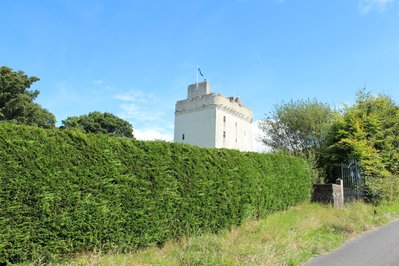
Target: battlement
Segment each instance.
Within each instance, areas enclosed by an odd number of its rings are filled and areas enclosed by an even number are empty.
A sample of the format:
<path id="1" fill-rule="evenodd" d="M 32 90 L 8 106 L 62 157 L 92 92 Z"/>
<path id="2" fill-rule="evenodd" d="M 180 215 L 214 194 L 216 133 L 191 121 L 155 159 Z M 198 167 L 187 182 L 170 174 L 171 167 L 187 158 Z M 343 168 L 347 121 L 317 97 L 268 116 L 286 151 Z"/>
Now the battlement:
<path id="1" fill-rule="evenodd" d="M 205 80 L 205 81 L 199 83 L 195 83 L 188 86 L 187 100 L 188 99 L 192 99 L 206 95 L 211 93 L 210 88 L 210 83 Z"/>
<path id="2" fill-rule="evenodd" d="M 187 99 L 181 100 L 176 102 L 175 113 L 175 134 L 174 138 L 176 142 L 185 143 L 205 147 L 238 149 L 244 151 L 252 151 L 252 129 L 253 111 L 246 107 L 238 97 L 225 97 L 219 93 L 215 93 L 211 91 L 209 82 L 205 81 L 200 83 L 195 83 L 188 86 Z"/>
<path id="3" fill-rule="evenodd" d="M 210 87 L 210 83 L 206 81 L 197 84 L 195 83 L 188 86 L 188 98 L 183 100 L 177 101 L 175 111 L 176 115 L 180 114 L 178 113 L 193 111 L 210 107 L 215 107 L 221 109 L 227 110 L 240 116 L 251 122 L 252 122 L 253 112 L 249 108 L 245 107 L 240 98 L 236 97 L 225 97 L 218 93 L 211 92 Z"/>

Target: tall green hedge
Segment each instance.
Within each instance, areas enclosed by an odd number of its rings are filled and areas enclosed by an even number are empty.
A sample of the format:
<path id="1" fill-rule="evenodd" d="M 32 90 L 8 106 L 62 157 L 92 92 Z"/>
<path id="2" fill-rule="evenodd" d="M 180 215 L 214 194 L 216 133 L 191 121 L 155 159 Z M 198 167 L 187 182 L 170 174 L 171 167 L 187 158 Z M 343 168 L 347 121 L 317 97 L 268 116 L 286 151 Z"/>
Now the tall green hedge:
<path id="1" fill-rule="evenodd" d="M 307 164 L 301 159 L 278 155 L 243 153 L 233 150 L 200 148 L 180 144 L 160 142 L 143 142 L 122 138 L 86 134 L 76 131 L 49 130 L 4 123 L 0 124 L 0 262 L 19 262 L 40 259 L 51 260 L 58 256 L 93 250 L 129 250 L 152 244 L 162 245 L 166 240 L 204 232 L 213 232 L 239 224 L 249 216 L 261 217 L 271 212 L 308 200 L 310 195 L 310 186 Z"/>

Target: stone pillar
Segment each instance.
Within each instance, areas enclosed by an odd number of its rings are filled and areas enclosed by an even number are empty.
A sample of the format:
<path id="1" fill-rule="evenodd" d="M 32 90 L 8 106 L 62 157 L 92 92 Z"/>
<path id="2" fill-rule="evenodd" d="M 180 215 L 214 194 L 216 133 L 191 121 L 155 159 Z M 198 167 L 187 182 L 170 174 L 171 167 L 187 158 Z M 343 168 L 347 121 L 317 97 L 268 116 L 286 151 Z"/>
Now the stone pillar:
<path id="1" fill-rule="evenodd" d="M 344 189 L 343 180 L 341 179 L 337 179 L 337 184 L 340 185 L 341 189 L 342 201 L 343 204 L 345 202 L 344 195 Z"/>
<path id="2" fill-rule="evenodd" d="M 339 208 L 344 206 L 344 197 L 343 186 L 343 182 L 341 179 L 337 179 L 336 184 L 331 185 L 333 186 L 334 207 Z"/>

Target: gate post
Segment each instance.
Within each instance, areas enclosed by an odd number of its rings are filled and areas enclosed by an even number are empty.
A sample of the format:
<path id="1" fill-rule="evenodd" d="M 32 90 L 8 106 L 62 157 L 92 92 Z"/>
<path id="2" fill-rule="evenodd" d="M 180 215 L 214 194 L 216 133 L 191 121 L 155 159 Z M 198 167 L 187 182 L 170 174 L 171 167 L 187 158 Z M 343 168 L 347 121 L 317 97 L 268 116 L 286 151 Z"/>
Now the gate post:
<path id="1" fill-rule="evenodd" d="M 343 180 L 341 179 L 337 179 L 336 182 L 340 187 L 341 193 L 341 199 L 340 199 L 342 203 L 343 206 L 345 202 L 344 199 L 344 191 Z"/>

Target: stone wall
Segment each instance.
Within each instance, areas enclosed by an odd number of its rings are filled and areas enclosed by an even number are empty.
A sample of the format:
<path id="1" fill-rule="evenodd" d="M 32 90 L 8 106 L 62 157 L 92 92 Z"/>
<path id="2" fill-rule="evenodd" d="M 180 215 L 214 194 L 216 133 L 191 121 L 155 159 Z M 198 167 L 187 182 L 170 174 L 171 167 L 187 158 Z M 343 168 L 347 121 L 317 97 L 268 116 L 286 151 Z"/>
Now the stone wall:
<path id="1" fill-rule="evenodd" d="M 344 200 L 343 185 L 341 180 L 339 180 L 339 184 L 321 184 L 313 185 L 313 188 L 312 201 L 327 204 L 331 204 L 335 207 L 342 207 L 344 204 Z"/>

